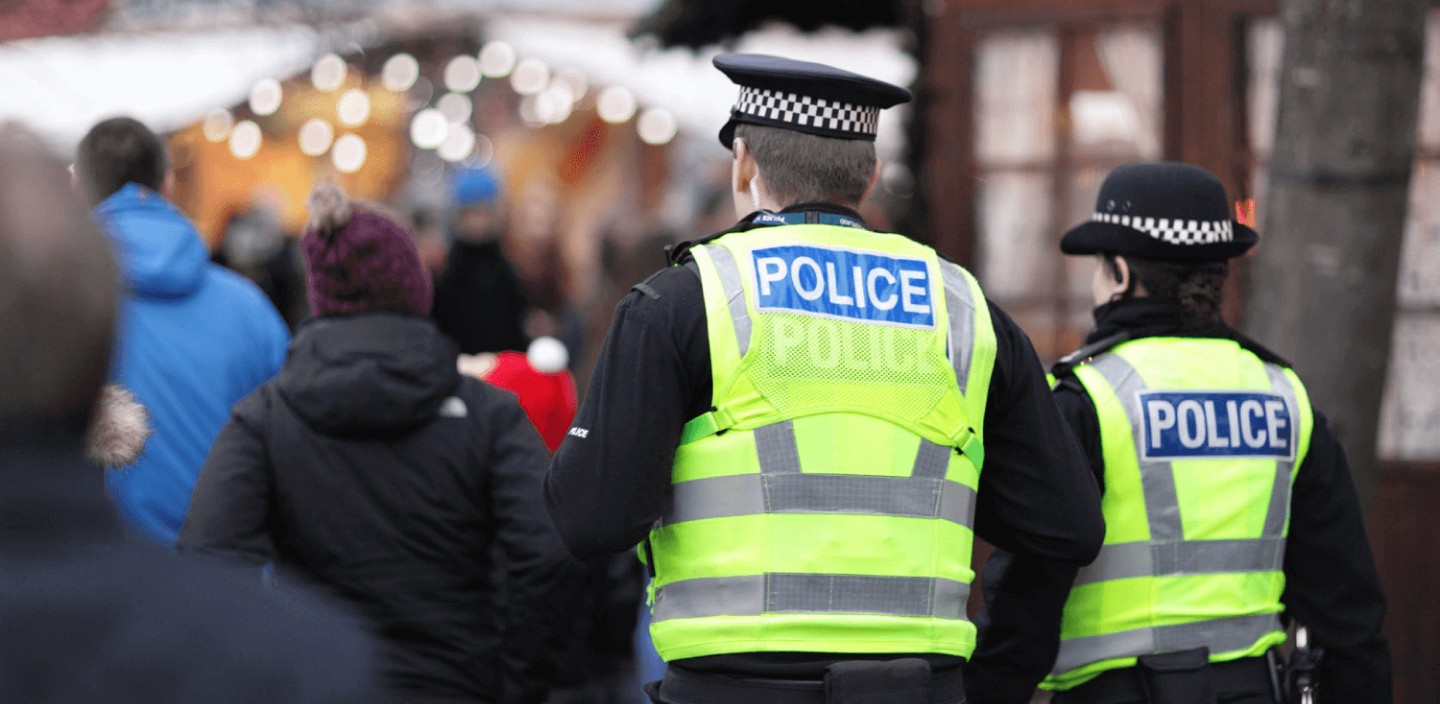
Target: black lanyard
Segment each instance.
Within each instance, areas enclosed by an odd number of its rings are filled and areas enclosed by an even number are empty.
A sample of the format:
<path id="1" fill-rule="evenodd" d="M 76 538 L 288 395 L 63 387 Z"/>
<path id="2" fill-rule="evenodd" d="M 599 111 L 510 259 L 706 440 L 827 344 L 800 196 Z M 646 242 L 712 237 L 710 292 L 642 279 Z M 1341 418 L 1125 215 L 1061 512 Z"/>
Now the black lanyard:
<path id="1" fill-rule="evenodd" d="M 760 211 L 753 216 L 750 221 L 753 225 L 768 226 L 775 226 L 813 224 L 818 224 L 847 227 L 855 229 L 866 230 L 866 226 L 856 218 L 844 215 L 824 211 L 808 210 L 807 211 L 775 213 L 768 211 Z"/>

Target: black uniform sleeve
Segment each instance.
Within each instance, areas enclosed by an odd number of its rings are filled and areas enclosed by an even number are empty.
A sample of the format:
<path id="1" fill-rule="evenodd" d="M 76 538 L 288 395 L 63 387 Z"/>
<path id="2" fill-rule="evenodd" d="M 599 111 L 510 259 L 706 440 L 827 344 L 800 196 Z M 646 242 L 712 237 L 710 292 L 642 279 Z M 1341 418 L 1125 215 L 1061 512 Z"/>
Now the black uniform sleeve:
<path id="1" fill-rule="evenodd" d="M 976 649 L 966 667 L 965 680 L 968 701 L 972 704 L 1025 704 L 1030 701 L 1039 682 L 1047 675 L 1058 653 L 1062 612 L 1078 569 L 1077 565 L 1016 555 L 1003 549 L 995 551 L 983 567 L 981 582 L 987 605 L 977 620 L 979 631 Z M 1087 394 L 1073 377 L 1065 377 L 1053 394 L 1054 401 L 1067 426 L 1074 431 L 1087 468 L 1103 490 L 1103 460 L 1098 429 L 1098 416 Z"/>
<path id="2" fill-rule="evenodd" d="M 270 509 L 271 473 L 260 427 L 269 398 L 268 388 L 262 387 L 238 404 L 217 437 L 201 469 L 182 528 L 177 546 L 180 551 L 241 564 L 260 566 L 272 561 L 276 554 L 268 520 Z"/>
<path id="3" fill-rule="evenodd" d="M 1387 704 L 1392 701 L 1392 668 L 1388 641 L 1382 633 L 1386 604 L 1346 457 L 1324 417 L 1317 411 L 1309 451 L 1297 475 L 1292 496 L 1291 515 L 1284 565 L 1286 588 L 1282 600 L 1291 616 L 1309 628 L 1314 641 L 1325 648 L 1319 688 L 1321 702 L 1369 702 Z"/>
<path id="4" fill-rule="evenodd" d="M 668 493 L 673 457 L 684 422 L 706 410 L 710 399 L 706 321 L 698 276 L 681 266 L 660 271 L 619 303 L 594 369 L 588 393 L 567 437 L 558 449 L 546 479 L 545 496 L 551 516 L 570 551 L 582 560 L 600 557 L 636 546 L 663 512 Z"/>
<path id="5" fill-rule="evenodd" d="M 548 457 L 548 450 L 514 398 L 507 396 L 484 421 L 493 428 L 492 442 L 484 464 L 488 469 L 488 495 L 497 525 L 496 540 L 504 557 L 502 593 L 507 595 L 502 647 L 498 655 L 503 687 L 495 700 L 507 704 L 526 704 L 543 700 L 546 682 L 553 679 L 553 668 L 568 666 L 548 658 L 543 646 L 549 637 L 565 629 L 566 606 L 573 603 L 572 575 L 580 567 L 568 558 L 541 503 L 541 482 Z"/>
<path id="6" fill-rule="evenodd" d="M 1005 313 L 991 303 L 990 310 L 997 337 L 997 357 L 988 397 L 984 429 L 986 458 L 980 479 L 975 524 L 976 534 L 1002 549 L 1024 555 L 1079 565 L 1088 564 L 1096 557 L 1104 539 L 1104 523 L 1100 508 L 1100 493 L 1079 447 L 1055 406 L 1039 360 L 1028 338 Z"/>

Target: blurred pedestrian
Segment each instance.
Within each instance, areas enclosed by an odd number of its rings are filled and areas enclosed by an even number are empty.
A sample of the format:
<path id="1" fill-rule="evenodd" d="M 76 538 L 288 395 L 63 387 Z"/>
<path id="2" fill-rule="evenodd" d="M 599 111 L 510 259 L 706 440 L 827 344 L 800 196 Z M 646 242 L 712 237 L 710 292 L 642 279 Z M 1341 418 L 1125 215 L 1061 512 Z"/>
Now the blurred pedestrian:
<path id="1" fill-rule="evenodd" d="M 433 278 L 439 276 L 443 272 L 448 253 L 447 235 L 444 220 L 433 206 L 420 205 L 412 209 L 410 220 L 411 229 L 415 239 L 416 247 L 423 265 Z"/>
<path id="2" fill-rule="evenodd" d="M 315 583 L 363 612 L 387 646 L 387 682 L 404 701 L 533 702 L 543 696 L 541 643 L 554 631 L 564 597 L 556 595 L 568 561 L 540 502 L 540 480 L 549 453 L 512 395 L 457 372 L 457 347 L 430 322 L 431 284 L 408 232 L 388 216 L 350 203 L 337 187 L 325 184 L 310 195 L 311 223 L 303 241 L 313 318 L 299 330 L 281 374 L 236 406 L 204 466 L 181 537 L 180 549 L 254 565 L 274 563 L 277 577 Z"/>
<path id="3" fill-rule="evenodd" d="M 212 261 L 243 276 L 257 285 L 280 313 L 289 328 L 293 329 L 308 313 L 305 301 L 303 268 L 297 238 L 289 236 L 283 229 L 278 208 L 269 198 L 259 198 L 254 205 L 234 213 L 226 221 L 219 241 L 212 254 Z"/>
<path id="4" fill-rule="evenodd" d="M 644 576 L 633 554 L 622 553 L 585 562 L 574 575 L 572 613 L 563 631 L 554 633 L 545 646 L 564 667 L 557 670 L 546 704 L 633 704 L 642 695 L 633 657 L 634 635 L 644 588 Z M 576 411 L 575 383 L 566 368 L 569 360 L 565 345 L 552 337 L 540 337 L 531 343 L 526 353 L 508 352 L 460 355 L 460 371 L 514 394 L 551 452 L 562 442 Z"/>
<path id="5" fill-rule="evenodd" d="M 1344 451 L 1287 361 L 1227 326 L 1219 313 L 1229 262 L 1259 241 L 1256 232 L 1233 219 L 1223 186 L 1211 172 L 1185 163 L 1144 163 L 1119 167 L 1103 181 L 1092 219 L 1066 233 L 1060 246 L 1067 255 L 1094 255 L 1095 326 L 1082 349 L 1057 364 L 1055 400 L 1078 436 L 1103 491 L 1107 534 L 1098 559 L 1086 568 L 1003 554 L 986 568 L 988 623 L 976 652 L 972 702 L 1027 703 L 1040 678 L 1056 704 L 1268 704 L 1276 699 L 1274 661 L 1292 620 L 1308 628 L 1311 644 L 1327 652 L 1311 678 L 1320 682 L 1319 701 L 1383 704 L 1391 700 L 1391 656 L 1383 633 L 1385 602 Z M 990 672 L 1010 673 L 1008 688 Z"/>
<path id="6" fill-rule="evenodd" d="M 243 277 L 210 262 L 208 252 L 194 226 L 164 196 L 170 173 L 164 144 L 159 137 L 133 118 L 112 118 L 95 125 L 79 144 L 75 169 L 77 184 L 116 248 L 125 285 L 114 377 L 150 410 L 156 431 L 137 466 L 107 472 L 107 487 L 125 519 L 144 534 L 169 546 L 176 540 L 200 466 L 232 405 L 279 371 L 289 337 L 285 323 L 262 292 Z"/>
<path id="7" fill-rule="evenodd" d="M 495 173 L 488 169 L 461 167 L 451 176 L 451 192 L 455 210 L 453 225 L 454 240 L 441 273 L 435 282 L 433 317 L 442 332 L 454 339 L 464 354 L 525 350 L 529 340 L 524 330 L 528 304 L 517 276 L 502 247 L 505 219 L 499 181 Z"/>
<path id="8" fill-rule="evenodd" d="M 1097 487 L 1048 393 L 1042 368 L 1027 337 L 1004 312 L 987 301 L 972 274 L 905 236 L 872 231 L 855 210 L 873 187 L 879 170 L 874 144 L 882 110 L 910 99 L 903 88 L 832 67 L 771 56 L 730 54 L 714 61 L 741 89 L 719 140 L 733 152 L 730 191 L 739 222 L 731 229 L 670 249 L 670 265 L 635 286 L 617 309 L 588 394 L 546 477 L 546 501 L 563 538 L 578 558 L 598 557 L 638 544 L 651 573 L 652 641 L 670 665 L 651 698 L 670 704 L 746 701 L 804 704 L 953 704 L 965 701 L 960 667 L 973 650 L 975 629 L 965 616 L 974 535 L 1013 549 L 1078 565 L 1092 561 L 1104 536 Z"/>
<path id="9" fill-rule="evenodd" d="M 30 704 L 254 704 L 356 704 L 380 701 L 373 672 L 373 647 L 355 621 L 312 596 L 266 590 L 255 580 L 240 580 L 231 568 L 185 563 L 170 551 L 126 532 L 105 494 L 102 468 L 86 457 L 86 426 L 91 422 L 90 456 L 118 465 L 127 464 L 145 443 L 146 419 L 125 393 L 110 389 L 98 413 L 94 410 L 112 358 L 121 280 L 110 246 L 66 187 L 63 166 L 14 134 L 0 136 L 0 351 L 0 625 L 0 701 Z"/>

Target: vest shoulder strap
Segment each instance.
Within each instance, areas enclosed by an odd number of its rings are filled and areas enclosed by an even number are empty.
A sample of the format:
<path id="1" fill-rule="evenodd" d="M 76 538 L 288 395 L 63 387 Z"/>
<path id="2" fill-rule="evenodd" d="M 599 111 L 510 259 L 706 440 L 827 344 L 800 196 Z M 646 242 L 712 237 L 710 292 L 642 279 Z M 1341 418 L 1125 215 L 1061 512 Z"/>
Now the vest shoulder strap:
<path id="1" fill-rule="evenodd" d="M 1057 380 L 1069 374 L 1075 367 L 1088 361 L 1131 339 L 1133 334 L 1129 331 L 1123 330 L 1083 346 L 1059 359 L 1052 368 L 1050 373 Z"/>

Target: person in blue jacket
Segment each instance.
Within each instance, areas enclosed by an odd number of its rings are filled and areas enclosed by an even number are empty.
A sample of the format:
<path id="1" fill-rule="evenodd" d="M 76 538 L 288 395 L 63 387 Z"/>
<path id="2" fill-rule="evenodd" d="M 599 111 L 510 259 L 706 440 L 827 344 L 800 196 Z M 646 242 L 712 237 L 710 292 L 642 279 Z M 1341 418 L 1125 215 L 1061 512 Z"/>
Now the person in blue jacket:
<path id="1" fill-rule="evenodd" d="M 234 404 L 277 373 L 283 361 L 289 338 L 285 323 L 261 291 L 242 277 L 211 263 L 205 246 L 193 225 L 162 194 L 170 174 L 163 140 L 136 120 L 113 117 L 94 126 L 79 144 L 75 166 L 76 185 L 94 209 L 94 215 L 113 243 L 123 276 L 121 319 L 112 373 L 114 380 L 130 389 L 151 412 L 155 431 L 136 465 L 107 471 L 107 489 L 126 522 L 147 536 L 170 546 L 176 542 L 197 476 L 212 443 Z"/>

